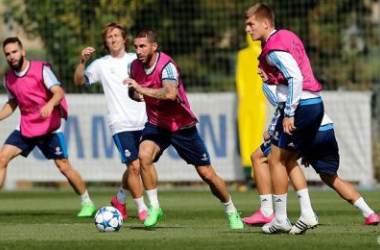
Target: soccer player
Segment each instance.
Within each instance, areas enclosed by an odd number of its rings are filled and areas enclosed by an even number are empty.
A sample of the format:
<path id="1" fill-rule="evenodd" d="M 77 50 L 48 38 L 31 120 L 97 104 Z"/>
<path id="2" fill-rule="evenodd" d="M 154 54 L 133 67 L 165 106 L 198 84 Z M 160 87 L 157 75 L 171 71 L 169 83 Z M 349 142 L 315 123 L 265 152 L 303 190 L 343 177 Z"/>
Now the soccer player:
<path id="1" fill-rule="evenodd" d="M 123 80 L 129 77 L 128 72 L 128 66 L 137 56 L 133 53 L 127 53 L 129 46 L 126 29 L 119 24 L 113 23 L 105 25 L 102 33 L 103 45 L 109 54 L 95 60 L 85 69 L 86 63 L 95 51 L 94 47 L 87 47 L 82 50 L 80 62 L 76 69 L 74 79 L 76 85 L 83 86 L 89 86 L 95 83 L 101 83 L 104 91 L 109 113 L 109 126 L 115 143 L 121 156 L 122 163 L 126 164 L 126 169 L 122 177 L 122 184 L 116 196 L 112 197 L 111 204 L 121 212 L 124 220 L 128 218 L 126 207 L 128 188 L 132 196 L 137 207 L 138 219 L 144 221 L 147 214 L 147 208 L 144 201 L 143 194 L 143 189 L 140 176 L 140 163 L 138 159 L 138 146 L 142 130 L 147 119 L 144 102 L 136 102 L 129 98 L 127 86 L 123 85 Z"/>
<path id="2" fill-rule="evenodd" d="M 64 90 L 50 68 L 49 64 L 45 62 L 35 61 L 31 61 L 26 58 L 26 53 L 20 40 L 16 37 L 9 37 L 3 41 L 3 50 L 7 61 L 11 69 L 6 73 L 4 81 L 8 96 L 8 100 L 4 106 L 0 111 L 0 121 L 8 117 L 19 107 L 21 115 L 20 125 L 14 130 L 6 140 L 0 151 L 0 189 L 5 182 L 7 165 L 14 158 L 20 154 L 26 158 L 36 145 L 42 152 L 47 159 L 53 159 L 57 167 L 66 178 L 77 194 L 81 196 L 82 207 L 77 217 L 89 217 L 93 215 L 96 209 L 94 204 L 91 200 L 87 191 L 86 186 L 80 175 L 71 165 L 68 159 L 65 140 L 63 134 L 60 129 L 62 115 L 66 120 L 67 116 L 67 107 Z"/>
<path id="3" fill-rule="evenodd" d="M 277 98 L 279 102 L 279 114 L 274 133 L 271 139 L 271 153 L 268 158 L 271 174 L 271 180 L 275 203 L 275 219 L 263 226 L 263 232 L 270 233 L 281 231 L 289 231 L 289 226 L 286 209 L 287 205 L 288 174 L 297 167 L 296 160 L 300 151 L 311 143 L 317 132 L 322 120 L 324 112 L 323 102 L 320 96 L 321 85 L 314 77 L 310 63 L 301 40 L 292 32 L 285 30 L 275 30 L 275 15 L 268 6 L 258 3 L 248 8 L 245 14 L 246 31 L 250 34 L 252 39 L 261 41 L 262 51 L 259 57 L 260 65 L 269 78 L 268 84 L 277 85 Z M 290 231 L 291 234 L 298 234 L 319 225 L 310 203 L 309 209 L 301 210 L 300 218 Z M 306 179 L 303 177 L 293 181 L 298 181 L 306 184 Z M 307 187 L 302 195 L 308 196 Z"/>
<path id="4" fill-rule="evenodd" d="M 261 209 L 252 215 L 253 216 L 243 218 L 243 222 L 250 225 L 260 225 L 272 222 L 275 216 L 274 214 L 272 200 L 272 189 L 270 172 L 267 161 L 267 157 L 270 151 L 271 143 L 270 141 L 276 125 L 279 113 L 278 104 L 276 94 L 276 85 L 268 85 L 266 83 L 269 79 L 259 66 L 258 73 L 263 81 L 262 89 L 268 101 L 276 108 L 274 116 L 267 130 L 264 134 L 264 143 L 251 155 L 254 177 L 260 197 L 261 205 Z M 298 195 L 301 211 L 301 215 L 311 209 L 311 204 L 307 188 L 307 184 L 305 180 L 304 174 L 297 162 L 288 163 L 294 167 L 288 172 L 290 179 Z M 283 231 L 291 230 L 291 224 L 287 220 L 286 230 L 280 230 Z"/>
<path id="5" fill-rule="evenodd" d="M 316 136 L 313 140 L 309 147 L 303 150 L 301 154 L 303 158 L 303 162 L 307 168 L 309 164 L 310 164 L 320 176 L 323 182 L 333 189 L 345 200 L 354 206 L 361 212 L 365 219 L 364 225 L 378 225 L 379 221 L 379 217 L 367 204 L 361 195 L 352 184 L 340 178 L 337 173 L 339 166 L 339 147 L 335 135 L 332 121 L 326 114 L 323 119 L 322 123 Z"/>
<path id="6" fill-rule="evenodd" d="M 141 94 L 145 100 L 148 118 L 148 122 L 143 131 L 139 150 L 139 157 L 142 168 L 142 179 L 150 202 L 148 215 L 143 224 L 147 227 L 152 227 L 164 216 L 158 200 L 157 189 L 157 174 L 154 164 L 160 157 L 165 149 L 172 144 L 182 159 L 194 166 L 198 174 L 209 186 L 212 192 L 222 203 L 229 220 L 229 229 L 242 229 L 244 226 L 228 192 L 225 183 L 216 173 L 211 164 L 209 153 L 199 134 L 196 126 L 197 120 L 190 108 L 181 78 L 179 66 L 166 54 L 158 51 L 157 33 L 152 29 L 146 27 L 137 32 L 134 41 L 137 57 L 130 66 L 131 77 L 123 81 L 131 88 L 131 94 L 137 101 L 141 101 Z"/>
<path id="7" fill-rule="evenodd" d="M 320 176 L 323 182 L 324 182 L 333 189 L 345 200 L 360 210 L 365 218 L 364 225 L 377 225 L 379 222 L 379 217 L 367 204 L 363 198 L 353 185 L 348 182 L 343 180 L 338 176 L 337 172 L 339 165 L 339 150 L 334 131 L 332 120 L 325 114 L 318 132 L 311 145 L 302 152 L 305 162 L 310 164 Z M 272 192 L 270 180 L 270 173 L 267 160 L 268 155 L 270 152 L 270 142 L 268 132 L 263 136 L 266 140 L 251 156 L 254 177 L 260 197 L 261 208 L 251 216 L 241 219 L 247 224 L 252 225 L 263 224 L 271 222 L 274 218 L 272 198 Z M 275 91 L 272 86 L 265 84 L 265 79 L 264 77 L 263 87 L 264 93 L 271 102 L 276 105 Z M 295 185 L 296 192 L 298 189 Z M 292 175 L 289 179 L 293 179 Z M 270 129 L 274 126 L 269 126 Z"/>

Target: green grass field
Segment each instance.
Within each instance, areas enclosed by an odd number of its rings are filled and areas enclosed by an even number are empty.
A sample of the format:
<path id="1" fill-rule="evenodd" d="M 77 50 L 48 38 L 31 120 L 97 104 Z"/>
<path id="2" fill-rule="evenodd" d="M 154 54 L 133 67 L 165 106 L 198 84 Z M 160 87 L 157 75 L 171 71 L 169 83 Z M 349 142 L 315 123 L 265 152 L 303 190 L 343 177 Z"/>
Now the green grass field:
<path id="1" fill-rule="evenodd" d="M 147 229 L 136 219 L 135 205 L 129 196 L 130 205 L 128 210 L 131 218 L 125 221 L 120 231 L 116 233 L 99 233 L 94 225 L 92 218 L 79 219 L 75 216 L 79 209 L 79 200 L 73 192 L 65 191 L 46 191 L 2 192 L 0 198 L 0 249 L 68 249 L 72 250 L 83 249 L 261 249 L 380 249 L 377 239 L 380 235 L 380 226 L 370 227 L 362 227 L 363 217 L 356 209 L 338 197 L 333 191 L 319 190 L 310 191 L 314 209 L 319 217 L 320 224 L 318 228 L 309 231 L 304 235 L 293 236 L 287 235 L 266 235 L 262 233 L 260 227 L 248 227 L 239 231 L 229 231 L 228 223 L 221 204 L 207 191 L 163 191 L 159 193 L 160 202 L 166 216 L 164 220 L 159 222 L 155 228 Z M 234 202 L 244 217 L 249 215 L 259 207 L 256 189 L 246 192 L 232 192 Z M 98 207 L 108 205 L 114 191 L 101 191 L 92 191 L 91 195 Z M 288 218 L 294 223 L 299 215 L 299 206 L 295 193 L 289 193 Z M 380 211 L 380 191 L 367 191 L 361 193 L 373 209 Z"/>

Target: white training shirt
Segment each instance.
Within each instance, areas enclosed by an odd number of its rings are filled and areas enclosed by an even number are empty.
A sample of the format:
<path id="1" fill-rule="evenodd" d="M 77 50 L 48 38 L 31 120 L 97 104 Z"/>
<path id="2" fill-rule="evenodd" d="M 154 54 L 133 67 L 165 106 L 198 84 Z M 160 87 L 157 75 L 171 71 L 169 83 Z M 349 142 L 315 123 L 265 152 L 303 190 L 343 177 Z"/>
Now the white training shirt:
<path id="1" fill-rule="evenodd" d="M 105 94 L 109 114 L 109 126 L 112 134 L 114 135 L 120 132 L 142 130 L 147 120 L 146 111 L 144 102 L 137 102 L 131 99 L 128 94 L 128 86 L 123 84 L 123 80 L 130 77 L 128 73 L 128 66 L 137 56 L 133 53 L 127 53 L 121 58 L 113 58 L 112 56 L 108 55 L 95 60 L 87 67 L 84 73 L 86 80 L 86 86 L 89 86 L 95 83 L 101 83 Z"/>

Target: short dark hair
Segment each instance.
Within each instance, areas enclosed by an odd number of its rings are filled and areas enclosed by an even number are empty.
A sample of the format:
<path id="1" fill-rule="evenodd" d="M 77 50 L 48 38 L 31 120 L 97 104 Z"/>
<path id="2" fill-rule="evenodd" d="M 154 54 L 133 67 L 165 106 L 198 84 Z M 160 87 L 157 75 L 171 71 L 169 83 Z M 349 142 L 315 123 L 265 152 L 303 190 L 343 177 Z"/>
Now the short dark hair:
<path id="1" fill-rule="evenodd" d="M 7 44 L 13 43 L 17 43 L 18 44 L 20 48 L 24 48 L 23 47 L 22 43 L 18 37 L 9 37 L 5 39 L 3 43 L 3 50 L 4 48 Z"/>
<path id="2" fill-rule="evenodd" d="M 129 40 L 127 36 L 127 32 L 125 28 L 120 24 L 112 22 L 105 25 L 102 32 L 103 45 L 105 49 L 109 52 L 109 49 L 106 43 L 106 38 L 108 33 L 115 29 L 115 28 L 120 30 L 122 36 L 125 41 L 124 46 L 125 46 L 125 50 L 128 51 L 129 49 Z"/>
<path id="3" fill-rule="evenodd" d="M 135 38 L 148 38 L 149 42 L 153 43 L 157 42 L 158 38 L 156 31 L 151 27 L 147 27 L 149 26 L 141 28 L 137 33 L 136 32 Z"/>
<path id="4" fill-rule="evenodd" d="M 245 20 L 246 20 L 252 16 L 254 15 L 258 19 L 268 19 L 273 27 L 274 27 L 275 23 L 275 15 L 272 9 L 268 6 L 262 3 L 258 3 L 248 8 L 244 14 L 244 16 Z"/>

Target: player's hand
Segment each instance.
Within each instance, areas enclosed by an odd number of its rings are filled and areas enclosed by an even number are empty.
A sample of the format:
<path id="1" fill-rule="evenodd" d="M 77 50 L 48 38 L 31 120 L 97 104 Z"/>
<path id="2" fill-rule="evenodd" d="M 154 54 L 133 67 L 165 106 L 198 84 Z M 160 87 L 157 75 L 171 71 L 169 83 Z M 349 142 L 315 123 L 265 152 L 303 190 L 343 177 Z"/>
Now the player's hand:
<path id="1" fill-rule="evenodd" d="M 50 116 L 54 108 L 54 105 L 49 103 L 45 104 L 41 109 L 40 112 L 40 116 L 45 119 Z"/>
<path id="2" fill-rule="evenodd" d="M 263 135 L 264 141 L 269 140 L 271 136 L 270 135 L 268 131 L 269 130 L 266 130 Z"/>
<path id="3" fill-rule="evenodd" d="M 294 125 L 294 117 L 285 117 L 283 121 L 283 129 L 286 134 L 291 135 L 292 135 L 292 132 L 297 128 Z"/>
<path id="4" fill-rule="evenodd" d="M 95 51 L 96 51 L 96 49 L 92 47 L 86 47 L 86 48 L 82 50 L 81 54 L 81 58 L 82 62 L 87 62 Z"/>
<path id="5" fill-rule="evenodd" d="M 301 161 L 301 165 L 304 165 L 306 168 L 310 166 L 310 164 L 307 158 L 306 157 L 302 157 Z"/>
<path id="6" fill-rule="evenodd" d="M 134 79 L 130 78 L 125 78 L 127 79 L 123 80 L 123 84 L 128 86 L 128 87 L 133 89 L 140 94 L 142 94 L 141 91 L 141 87 Z"/>
<path id="7" fill-rule="evenodd" d="M 258 73 L 261 78 L 263 82 L 267 82 L 269 79 L 267 75 L 261 67 L 259 65 L 258 69 Z"/>

